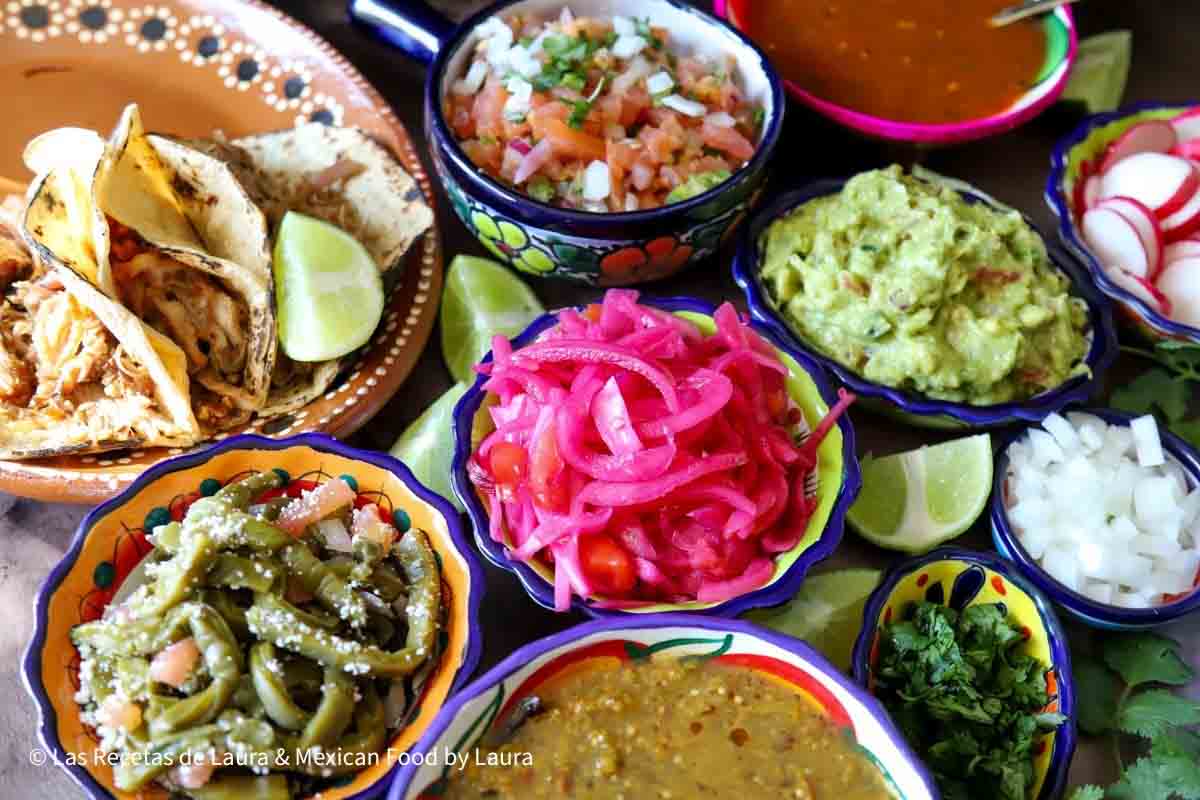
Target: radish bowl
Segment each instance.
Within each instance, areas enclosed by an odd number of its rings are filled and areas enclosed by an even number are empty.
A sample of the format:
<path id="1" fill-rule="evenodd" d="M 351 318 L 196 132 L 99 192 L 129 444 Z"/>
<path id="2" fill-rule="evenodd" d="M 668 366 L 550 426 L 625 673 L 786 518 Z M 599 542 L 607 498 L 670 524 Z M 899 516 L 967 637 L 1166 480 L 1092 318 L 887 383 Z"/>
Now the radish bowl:
<path id="1" fill-rule="evenodd" d="M 1173 340 L 1200 343 L 1200 202 L 1200 110 L 1199 104 L 1166 104 L 1150 103 L 1089 117 L 1054 148 L 1045 198 L 1058 219 L 1059 236 L 1066 248 L 1086 265 L 1095 284 L 1113 303 L 1122 321 L 1150 342 Z M 1192 171 L 1181 165 L 1186 158 L 1194 162 Z"/>

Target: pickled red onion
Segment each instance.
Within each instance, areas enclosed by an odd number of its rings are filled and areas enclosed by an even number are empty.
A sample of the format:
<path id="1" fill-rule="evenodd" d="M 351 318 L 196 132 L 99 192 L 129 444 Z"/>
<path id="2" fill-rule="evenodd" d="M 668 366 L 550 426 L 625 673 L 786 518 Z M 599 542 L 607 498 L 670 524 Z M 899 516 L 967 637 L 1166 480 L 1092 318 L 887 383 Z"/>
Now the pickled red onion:
<path id="1" fill-rule="evenodd" d="M 816 502 L 804 493 L 815 467 L 817 446 L 854 398 L 847 393 L 808 433 L 800 410 L 785 390 L 788 371 L 774 347 L 745 322 L 728 302 L 715 311 L 716 334 L 705 337 L 691 321 L 640 303 L 634 290 L 610 290 L 597 307 L 559 312 L 558 323 L 532 343 L 516 350 L 500 336 L 493 343 L 493 362 L 476 368 L 488 377 L 483 387 L 500 401 L 488 407 L 496 429 L 482 441 L 468 466 L 468 475 L 488 503 L 490 537 L 506 546 L 515 560 L 553 565 L 555 607 L 565 611 L 574 595 L 615 606 L 667 601 L 721 602 L 763 586 L 774 573 L 774 556 L 795 546 L 803 536 Z M 501 440 L 524 447 L 530 466 L 507 486 L 492 473 L 488 453 Z M 595 587 L 611 585 L 603 569 L 625 569 L 633 588 L 626 596 L 595 598 Z M 607 537 L 616 548 L 602 548 L 619 563 L 589 561 L 588 537 Z"/>

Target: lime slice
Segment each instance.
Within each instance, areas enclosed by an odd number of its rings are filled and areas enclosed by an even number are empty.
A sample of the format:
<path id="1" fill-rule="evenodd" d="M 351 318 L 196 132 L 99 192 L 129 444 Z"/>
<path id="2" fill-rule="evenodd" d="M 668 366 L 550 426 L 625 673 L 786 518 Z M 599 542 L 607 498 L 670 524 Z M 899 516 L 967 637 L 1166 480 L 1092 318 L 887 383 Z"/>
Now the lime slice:
<path id="1" fill-rule="evenodd" d="M 870 569 L 845 569 L 812 575 L 805 580 L 799 591 L 790 602 L 774 608 L 752 610 L 744 615 L 745 619 L 806 641 L 842 670 L 849 671 L 853 646 L 861 627 L 863 611 L 867 598 L 880 581 L 882 572 Z"/>
<path id="2" fill-rule="evenodd" d="M 986 433 L 877 459 L 865 458 L 863 465 L 863 489 L 848 515 L 848 521 L 861 536 L 882 547 L 912 553 L 923 553 L 965 532 L 980 515 L 990 494 L 993 474 L 993 460 L 990 438 Z"/>
<path id="3" fill-rule="evenodd" d="M 277 326 L 283 351 L 294 360 L 304 362 L 326 361 L 346 355 L 367 342 L 381 320 L 385 298 L 381 277 L 377 266 L 362 244 L 337 226 L 290 210 L 280 222 L 273 258 L 277 308 Z"/>
<path id="4" fill-rule="evenodd" d="M 455 381 L 469 381 L 475 378 L 471 368 L 490 350 L 492 337 L 497 334 L 513 337 L 545 310 L 534 294 L 512 271 L 496 262 L 478 257 L 458 255 L 451 264 L 446 279 L 441 312 L 441 337 L 443 358 Z"/>
<path id="5" fill-rule="evenodd" d="M 1125 89 L 1131 63 L 1132 35 L 1129 30 L 1117 30 L 1090 37 L 1079 42 L 1076 61 L 1061 100 L 1082 103 L 1089 114 L 1115 110 L 1120 105 Z"/>
<path id="6" fill-rule="evenodd" d="M 447 499 L 461 511 L 465 510 L 453 491 L 450 480 L 451 465 L 454 448 L 453 423 L 452 418 L 454 407 L 466 391 L 467 384 L 459 383 L 452 387 L 430 406 L 403 432 L 390 449 L 390 454 L 404 463 L 422 484 Z"/>

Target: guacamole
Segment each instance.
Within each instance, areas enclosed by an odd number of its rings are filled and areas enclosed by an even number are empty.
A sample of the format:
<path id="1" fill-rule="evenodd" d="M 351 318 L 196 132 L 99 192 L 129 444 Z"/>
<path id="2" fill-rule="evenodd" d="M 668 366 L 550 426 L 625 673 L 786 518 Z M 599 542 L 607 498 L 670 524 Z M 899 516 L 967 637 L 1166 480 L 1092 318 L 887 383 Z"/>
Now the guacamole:
<path id="1" fill-rule="evenodd" d="M 1023 400 L 1088 371 L 1084 359 L 1089 347 L 1087 309 L 1083 301 L 1068 294 L 1069 278 L 1050 262 L 1043 240 L 1016 211 L 1000 211 L 981 203 L 968 203 L 955 191 L 902 174 L 898 165 L 852 177 L 840 193 L 812 200 L 771 224 L 762 238 L 761 279 L 771 300 L 797 334 L 815 348 L 871 381 L 943 400 L 979 405 Z"/>

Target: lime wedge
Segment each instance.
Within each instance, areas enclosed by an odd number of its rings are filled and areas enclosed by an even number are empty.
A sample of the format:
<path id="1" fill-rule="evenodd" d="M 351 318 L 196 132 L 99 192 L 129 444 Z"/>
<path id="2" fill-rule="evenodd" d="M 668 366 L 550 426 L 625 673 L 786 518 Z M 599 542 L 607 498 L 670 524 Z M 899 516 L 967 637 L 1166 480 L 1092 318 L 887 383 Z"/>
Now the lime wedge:
<path id="1" fill-rule="evenodd" d="M 490 349 L 493 336 L 497 334 L 513 337 L 545 310 L 535 295 L 512 271 L 496 262 L 476 257 L 459 255 L 454 258 L 447 275 L 441 311 L 441 338 L 443 358 L 455 381 L 471 381 L 475 377 L 472 368 Z"/>
<path id="2" fill-rule="evenodd" d="M 294 360 L 304 362 L 326 361 L 346 355 L 367 342 L 381 320 L 385 297 L 378 267 L 361 243 L 337 226 L 290 210 L 281 221 L 274 251 L 273 268 L 276 287 L 277 325 L 283 351 Z"/>
<path id="3" fill-rule="evenodd" d="M 451 465 L 454 448 L 453 423 L 452 418 L 454 407 L 466 391 L 467 383 L 458 383 L 452 387 L 422 413 L 399 437 L 389 451 L 391 455 L 406 464 L 417 479 L 428 488 L 447 499 L 461 511 L 465 510 L 453 491 L 450 480 Z"/>
<path id="4" fill-rule="evenodd" d="M 1079 43 L 1076 61 L 1061 100 L 1081 103 L 1090 114 L 1115 110 L 1120 105 L 1125 89 L 1131 63 L 1132 33 L 1127 30 L 1117 30 L 1086 38 Z"/>
<path id="5" fill-rule="evenodd" d="M 990 494 L 993 474 L 993 460 L 990 438 L 986 433 L 877 459 L 865 458 L 863 465 L 863 489 L 848 514 L 848 521 L 861 536 L 882 547 L 912 553 L 923 553 L 965 532 L 981 514 Z"/>
<path id="6" fill-rule="evenodd" d="M 850 668 L 853 645 L 861 628 L 863 611 L 867 598 L 880 581 L 882 572 L 869 569 L 844 569 L 809 576 L 793 599 L 778 607 L 753 610 L 744 615 L 746 619 L 808 642 L 844 672 Z"/>

